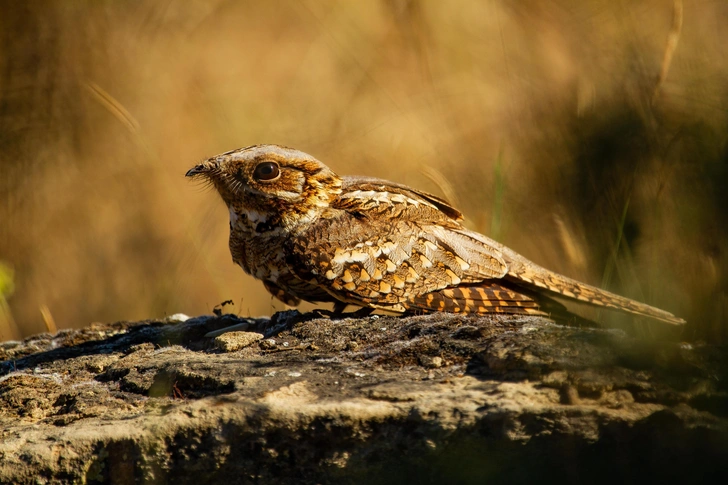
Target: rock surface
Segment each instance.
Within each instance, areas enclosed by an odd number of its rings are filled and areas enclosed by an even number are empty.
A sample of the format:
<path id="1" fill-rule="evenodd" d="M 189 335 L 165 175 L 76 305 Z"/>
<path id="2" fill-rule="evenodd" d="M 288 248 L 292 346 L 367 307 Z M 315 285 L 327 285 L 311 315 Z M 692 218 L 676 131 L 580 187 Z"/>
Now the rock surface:
<path id="1" fill-rule="evenodd" d="M 6 483 L 337 483 L 522 483 L 531 481 L 576 483 L 691 482 L 716 481 L 728 473 L 728 413 L 727 356 L 723 349 L 670 342 L 646 342 L 617 331 L 559 326 L 541 318 L 437 316 L 375 317 L 334 321 L 294 312 L 277 313 L 272 319 L 240 319 L 231 315 L 193 318 L 183 322 L 154 321 L 108 324 L 0 344 L 0 483 Z M 236 333 L 205 337 L 208 332 L 238 324 Z"/>

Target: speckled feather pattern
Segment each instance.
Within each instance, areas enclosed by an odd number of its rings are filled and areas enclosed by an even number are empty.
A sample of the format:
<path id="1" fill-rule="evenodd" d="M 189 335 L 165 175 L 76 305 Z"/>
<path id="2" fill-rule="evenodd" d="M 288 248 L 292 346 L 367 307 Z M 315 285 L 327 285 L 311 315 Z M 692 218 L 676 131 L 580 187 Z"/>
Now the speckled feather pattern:
<path id="1" fill-rule="evenodd" d="M 340 177 L 318 160 L 300 151 L 273 145 L 259 145 L 232 151 L 208 159 L 189 171 L 188 176 L 203 177 L 218 190 L 230 212 L 230 249 L 234 262 L 263 282 L 269 292 L 289 305 L 296 305 L 302 300 L 317 302 L 338 302 L 396 312 L 427 312 L 544 314 L 538 295 L 555 294 L 587 303 L 678 324 L 685 322 L 667 312 L 577 281 L 545 269 L 497 242 L 462 226 L 462 214 L 441 198 L 393 182 L 367 177 Z"/>

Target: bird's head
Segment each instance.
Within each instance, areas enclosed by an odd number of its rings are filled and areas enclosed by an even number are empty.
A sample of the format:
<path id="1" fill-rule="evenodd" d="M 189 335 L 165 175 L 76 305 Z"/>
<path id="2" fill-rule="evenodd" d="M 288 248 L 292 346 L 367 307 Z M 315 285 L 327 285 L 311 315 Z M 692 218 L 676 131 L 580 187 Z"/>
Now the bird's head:
<path id="1" fill-rule="evenodd" d="M 261 221 L 278 226 L 287 231 L 292 231 L 303 222 L 312 221 L 328 208 L 331 201 L 341 193 L 342 180 L 333 171 L 313 157 L 300 151 L 275 145 L 258 145 L 231 151 L 209 158 L 186 172 L 187 177 L 201 177 L 214 186 L 230 210 L 242 217 L 248 217 L 252 214 Z"/>

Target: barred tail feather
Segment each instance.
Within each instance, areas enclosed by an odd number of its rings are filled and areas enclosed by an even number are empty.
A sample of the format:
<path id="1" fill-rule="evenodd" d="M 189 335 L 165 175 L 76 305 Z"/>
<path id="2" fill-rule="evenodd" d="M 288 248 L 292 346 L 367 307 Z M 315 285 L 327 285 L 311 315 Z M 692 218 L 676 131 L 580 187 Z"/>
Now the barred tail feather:
<path id="1" fill-rule="evenodd" d="M 686 321 L 666 311 L 651 306 L 580 282 L 531 264 L 513 268 L 509 272 L 506 279 L 522 286 L 525 282 L 530 286 L 541 288 L 566 297 L 594 305 L 652 318 L 675 325 L 684 325 Z"/>
<path id="2" fill-rule="evenodd" d="M 547 316 L 547 314 L 540 310 L 538 302 L 529 296 L 512 290 L 498 283 L 489 281 L 481 283 L 447 288 L 411 298 L 402 304 L 407 310 L 432 311 L 441 311 L 455 313 L 480 314 L 497 313 Z"/>

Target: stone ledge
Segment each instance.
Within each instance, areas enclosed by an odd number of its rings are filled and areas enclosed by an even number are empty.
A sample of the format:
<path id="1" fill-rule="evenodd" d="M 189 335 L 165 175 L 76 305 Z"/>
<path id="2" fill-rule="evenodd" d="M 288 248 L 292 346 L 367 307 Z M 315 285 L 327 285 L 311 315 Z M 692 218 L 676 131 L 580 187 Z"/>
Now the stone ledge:
<path id="1" fill-rule="evenodd" d="M 617 331 L 564 327 L 539 318 L 469 317 L 446 314 L 404 318 L 380 317 L 334 321 L 287 311 L 268 319 L 240 319 L 231 315 L 200 317 L 177 323 L 158 321 L 108 324 L 0 345 L 0 482 L 33 483 L 101 482 L 192 483 L 227 481 L 231 483 L 461 483 L 545 481 L 606 483 L 621 480 L 701 481 L 725 476 L 728 471 L 728 391 L 726 383 L 726 354 L 722 349 L 667 342 L 646 342 Z M 265 338 L 241 334 L 226 341 L 243 341 L 240 347 L 204 335 L 234 323 Z"/>

